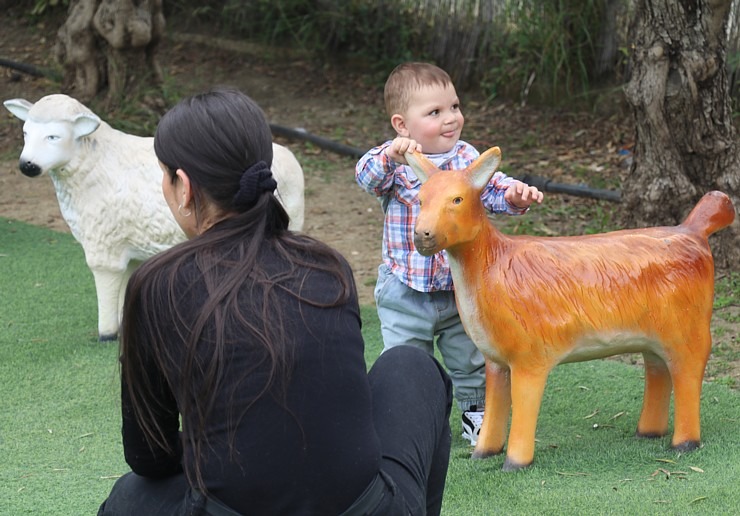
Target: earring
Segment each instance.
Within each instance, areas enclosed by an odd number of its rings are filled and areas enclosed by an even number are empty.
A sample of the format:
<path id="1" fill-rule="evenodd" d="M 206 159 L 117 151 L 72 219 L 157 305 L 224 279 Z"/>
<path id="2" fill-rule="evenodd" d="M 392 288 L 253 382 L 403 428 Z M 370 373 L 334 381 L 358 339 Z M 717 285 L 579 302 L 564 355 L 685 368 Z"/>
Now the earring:
<path id="1" fill-rule="evenodd" d="M 183 206 L 181 203 L 178 207 L 178 212 L 181 216 L 185 217 L 189 217 L 192 213 L 191 209 L 186 212 L 188 213 L 185 213 L 181 210 L 183 210 Z"/>

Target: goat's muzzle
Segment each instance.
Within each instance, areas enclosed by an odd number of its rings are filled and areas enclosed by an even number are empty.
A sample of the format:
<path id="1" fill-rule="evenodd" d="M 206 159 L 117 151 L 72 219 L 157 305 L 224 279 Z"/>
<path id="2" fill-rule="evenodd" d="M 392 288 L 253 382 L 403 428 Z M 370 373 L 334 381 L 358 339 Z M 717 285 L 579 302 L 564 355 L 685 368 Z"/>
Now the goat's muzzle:
<path id="1" fill-rule="evenodd" d="M 430 256 L 436 253 L 437 246 L 436 237 L 428 232 L 420 231 L 416 230 L 414 234 L 414 245 L 419 253 L 424 256 Z"/>

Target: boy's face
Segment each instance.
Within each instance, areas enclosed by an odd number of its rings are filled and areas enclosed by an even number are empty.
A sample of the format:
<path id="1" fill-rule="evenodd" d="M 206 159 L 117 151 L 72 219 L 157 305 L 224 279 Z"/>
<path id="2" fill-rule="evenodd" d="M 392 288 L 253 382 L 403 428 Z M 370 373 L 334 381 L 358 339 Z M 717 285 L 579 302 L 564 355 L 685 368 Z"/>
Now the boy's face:
<path id="1" fill-rule="evenodd" d="M 398 135 L 416 140 L 422 147 L 422 152 L 429 154 L 439 154 L 451 150 L 460 138 L 464 122 L 464 118 L 460 109 L 459 99 L 453 86 L 430 85 L 414 91 L 409 102 L 409 106 L 404 115 L 394 115 L 391 121 Z"/>

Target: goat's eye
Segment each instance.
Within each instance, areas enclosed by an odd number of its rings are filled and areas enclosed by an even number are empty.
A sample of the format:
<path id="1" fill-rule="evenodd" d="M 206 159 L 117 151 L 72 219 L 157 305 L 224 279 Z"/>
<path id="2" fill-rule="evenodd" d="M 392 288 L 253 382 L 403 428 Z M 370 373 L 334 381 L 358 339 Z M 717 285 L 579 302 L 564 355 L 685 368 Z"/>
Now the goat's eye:
<path id="1" fill-rule="evenodd" d="M 56 135 L 49 135 L 45 138 L 49 141 L 55 141 L 60 139 L 60 137 Z"/>
<path id="2" fill-rule="evenodd" d="M 462 197 L 457 197 L 453 199 L 453 204 L 457 205 L 462 203 L 463 199 Z"/>

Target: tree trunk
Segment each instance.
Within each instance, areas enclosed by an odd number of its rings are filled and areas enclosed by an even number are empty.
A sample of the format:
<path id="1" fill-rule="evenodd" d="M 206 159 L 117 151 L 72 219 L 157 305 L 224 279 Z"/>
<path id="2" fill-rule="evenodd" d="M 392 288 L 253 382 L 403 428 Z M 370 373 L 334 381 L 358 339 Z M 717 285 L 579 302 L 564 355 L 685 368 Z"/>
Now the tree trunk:
<path id="1" fill-rule="evenodd" d="M 625 89 L 627 99 L 633 107 L 636 126 L 635 160 L 622 190 L 626 227 L 661 225 L 672 225 L 682 221 L 698 199 L 709 190 L 721 190 L 729 195 L 737 210 L 740 206 L 740 149 L 732 120 L 726 68 L 726 42 L 725 29 L 731 0 L 638 0 L 633 38 L 632 76 Z M 738 270 L 740 262 L 740 223 L 736 217 L 735 223 L 710 238 L 717 267 Z"/>
<path id="2" fill-rule="evenodd" d="M 63 91 L 83 102 L 88 102 L 107 88 L 106 104 L 117 104 L 126 94 L 161 85 L 162 77 L 161 70 L 156 59 L 156 52 L 164 31 L 165 21 L 162 9 L 162 0 L 71 0 L 67 18 L 57 35 L 57 58 L 64 67 Z"/>

